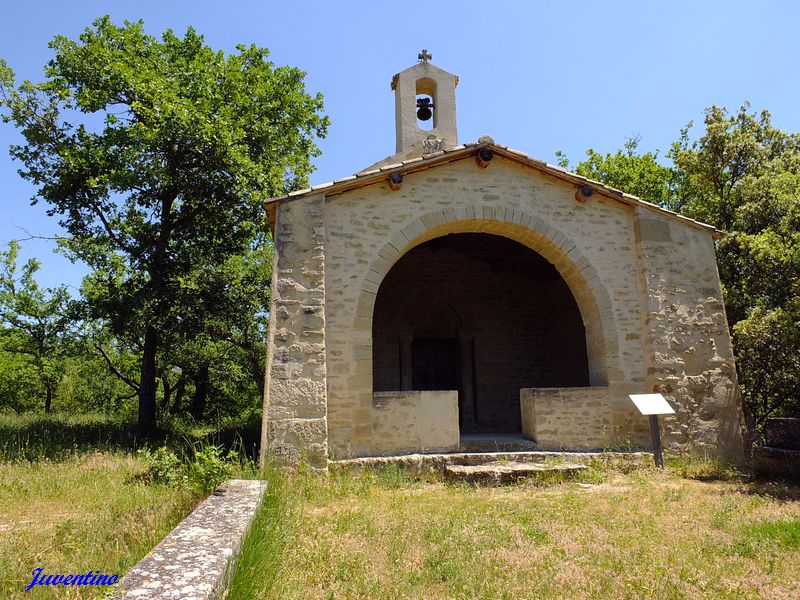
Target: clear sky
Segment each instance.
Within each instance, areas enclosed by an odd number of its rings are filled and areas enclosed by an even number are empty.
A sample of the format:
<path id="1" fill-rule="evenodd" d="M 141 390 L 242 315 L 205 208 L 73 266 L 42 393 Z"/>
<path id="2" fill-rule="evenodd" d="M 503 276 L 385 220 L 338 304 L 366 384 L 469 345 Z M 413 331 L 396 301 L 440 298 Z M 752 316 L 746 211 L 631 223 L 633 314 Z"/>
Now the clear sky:
<path id="1" fill-rule="evenodd" d="M 502 143 L 553 163 L 556 150 L 563 150 L 574 164 L 590 146 L 599 151 L 615 151 L 632 135 L 641 136 L 643 150 L 666 149 L 689 120 L 702 121 L 702 109 L 714 103 L 733 109 L 749 99 L 754 109 L 769 108 L 778 127 L 800 132 L 800 3 L 769 1 L 578 2 L 488 1 L 367 2 L 282 0 L 257 2 L 157 1 L 115 2 L 44 0 L 5 3 L 0 11 L 0 52 L 21 79 L 39 80 L 51 53 L 46 44 L 57 34 L 74 38 L 97 17 L 109 13 L 114 21 L 144 19 L 146 31 L 156 36 L 168 27 L 181 34 L 189 24 L 203 34 L 211 47 L 231 52 L 237 43 L 253 43 L 270 49 L 273 62 L 301 67 L 307 74 L 307 89 L 325 95 L 325 110 L 332 122 L 311 182 L 319 183 L 350 174 L 394 152 L 394 109 L 390 81 L 394 74 L 414 64 L 422 47 L 432 52 L 434 64 L 461 77 L 457 92 L 459 142 L 473 141 L 485 133 Z M 29 206 L 34 189 L 18 176 L 6 148 L 21 139 L 11 125 L 0 125 L 0 243 L 31 233 L 46 237 L 59 233 L 55 218 L 46 217 L 44 205 Z M 79 285 L 84 269 L 51 252 L 52 242 L 25 242 L 25 256 L 37 256 L 44 264 L 42 283 Z"/>

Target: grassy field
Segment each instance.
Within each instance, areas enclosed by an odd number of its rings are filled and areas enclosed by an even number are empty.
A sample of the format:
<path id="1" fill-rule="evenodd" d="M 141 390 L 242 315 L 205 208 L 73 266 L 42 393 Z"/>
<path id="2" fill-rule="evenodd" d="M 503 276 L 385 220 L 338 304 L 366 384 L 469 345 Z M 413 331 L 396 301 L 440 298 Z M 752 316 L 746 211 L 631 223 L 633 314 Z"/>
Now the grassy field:
<path id="1" fill-rule="evenodd" d="M 582 481 L 491 488 L 407 480 L 401 473 L 332 474 L 328 479 L 296 476 L 284 486 L 282 502 L 291 509 L 277 516 L 273 502 L 264 521 L 276 532 L 278 553 L 266 554 L 270 532 L 261 530 L 260 560 L 253 560 L 251 547 L 244 550 L 249 569 L 229 598 L 570 598 L 660 598 L 800 598 L 800 488 L 777 485 L 759 485 L 735 478 L 707 481 L 685 477 L 688 473 L 674 467 L 665 473 L 648 470 L 626 473 L 597 469 Z M 259 571 L 272 572 L 267 581 L 258 581 Z"/>
<path id="2" fill-rule="evenodd" d="M 0 598 L 95 598 L 102 592 L 102 588 L 59 586 L 59 593 L 47 586 L 24 591 L 34 568 L 42 567 L 46 573 L 68 574 L 99 570 L 107 574 L 123 574 L 154 546 L 193 508 L 198 498 L 187 491 L 160 485 L 146 485 L 134 477 L 145 469 L 143 460 L 132 455 L 97 452 L 73 457 L 56 462 L 48 460 L 0 464 Z"/>
<path id="3" fill-rule="evenodd" d="M 166 445 L 185 455 L 208 439 L 241 449 L 247 444 L 234 436 L 234 430 L 213 431 L 209 429 L 152 432 L 146 439 L 137 435 L 135 426 L 100 415 L 66 416 L 4 416 L 0 417 L 0 598 L 102 598 L 103 587 L 35 587 L 29 592 L 24 591 L 34 569 L 40 567 L 48 574 L 85 573 L 90 570 L 122 575 L 157 544 L 206 494 L 189 486 L 148 482 L 144 476 L 149 461 L 135 450 Z M 236 472 L 237 476 L 253 476 L 252 464 L 248 473 L 245 460 Z"/>
<path id="4" fill-rule="evenodd" d="M 664 473 L 650 469 L 618 468 L 598 463 L 578 480 L 528 483 L 496 488 L 444 483 L 434 478 L 414 482 L 397 469 L 359 473 L 333 472 L 327 477 L 269 471 L 268 491 L 238 561 L 227 598 L 234 600 L 324 598 L 570 598 L 661 598 L 800 598 L 800 486 L 756 483 L 708 464 L 673 463 Z M 93 417 L 4 418 L 0 418 L 0 598 L 96 598 L 103 590 L 87 587 L 23 589 L 37 566 L 49 573 L 101 572 L 124 574 L 188 513 L 203 495 L 184 486 L 145 483 L 146 460 L 135 448 L 168 445 L 177 448 L 208 438 L 214 432 L 166 433 L 141 441 L 131 426 Z M 256 476 L 251 463 L 243 462 L 236 476 Z M 235 428 L 225 434 L 233 440 Z"/>

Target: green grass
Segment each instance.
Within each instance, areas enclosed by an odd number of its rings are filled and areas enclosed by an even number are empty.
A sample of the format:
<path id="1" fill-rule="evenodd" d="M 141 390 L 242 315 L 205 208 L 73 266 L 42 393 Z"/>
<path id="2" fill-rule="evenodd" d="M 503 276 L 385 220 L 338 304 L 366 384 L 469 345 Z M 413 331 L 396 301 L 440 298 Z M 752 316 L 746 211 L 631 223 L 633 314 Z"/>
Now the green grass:
<path id="1" fill-rule="evenodd" d="M 231 598 L 660 598 L 798 598 L 800 589 L 800 486 L 759 486 L 716 466 L 680 463 L 663 473 L 647 468 L 625 472 L 596 466 L 578 482 L 552 481 L 495 488 L 412 480 L 396 468 L 356 473 L 332 471 L 327 478 L 296 474 L 276 487 L 257 535 L 266 546 L 244 544 L 240 560 L 246 561 L 246 588 L 232 588 Z M 270 576 L 259 580 L 261 570 Z"/>
<path id="2" fill-rule="evenodd" d="M 307 598 L 800 598 L 800 487 L 781 484 L 754 484 L 720 465 L 673 460 L 665 473 L 639 465 L 598 460 L 574 482 L 558 477 L 495 488 L 441 482 L 435 475 L 417 481 L 395 466 L 365 472 L 333 471 L 326 477 L 266 470 L 269 487 L 236 563 L 227 597 L 232 599 Z M 204 447 L 200 440 L 215 440 L 240 449 L 245 444 L 232 425 L 223 435 L 207 427 L 176 426 L 141 440 L 134 426 L 98 416 L 0 418 L 0 547 L 0 598 L 55 598 L 52 590 L 21 591 L 38 565 L 50 573 L 102 572 L 123 574 L 165 536 L 203 496 L 190 486 L 147 483 L 147 461 L 134 449 L 168 444 L 184 458 Z M 61 597 L 97 597 L 100 590 L 85 587 L 61 590 Z M 246 459 L 236 467 L 236 476 L 260 476 Z M 209 458 L 208 469 L 218 464 Z"/>
<path id="3" fill-rule="evenodd" d="M 248 599 L 255 600 L 269 597 L 284 566 L 288 550 L 295 539 L 299 528 L 297 505 L 287 489 L 287 479 L 285 474 L 268 466 L 261 473 L 261 477 L 267 481 L 267 488 L 249 530 L 242 543 L 228 587 L 227 597 L 233 599 Z"/>
<path id="4" fill-rule="evenodd" d="M 34 568 L 41 567 L 48 573 L 84 573 L 91 569 L 109 574 L 123 574 L 148 552 L 193 508 L 200 498 L 188 491 L 160 485 L 146 485 L 135 477 L 146 468 L 142 460 L 126 453 L 98 453 L 76 456 L 57 462 L 46 460 L 30 463 L 20 462 L 0 464 L 0 598 L 55 598 L 51 590 L 35 588 L 29 592 L 23 591 Z M 99 591 L 96 587 L 62 589 L 62 597 L 96 597 Z"/>
<path id="5" fill-rule="evenodd" d="M 156 545 L 201 500 L 219 473 L 242 477 L 255 477 L 259 474 L 246 456 L 248 427 L 244 426 L 245 438 L 238 435 L 233 424 L 221 431 L 206 427 L 173 426 L 141 438 L 135 425 L 101 415 L 54 415 L 0 416 L 0 598 L 99 598 L 103 589 L 88 587 L 59 588 L 57 595 L 48 587 L 23 591 L 36 567 L 42 567 L 45 573 L 66 574 L 85 573 L 89 570 L 122 575 Z M 182 458 L 169 485 L 156 483 L 148 472 L 149 458 L 136 450 L 168 445 Z M 231 465 L 221 463 L 221 453 L 208 446 L 209 441 L 240 452 L 241 462 Z"/>

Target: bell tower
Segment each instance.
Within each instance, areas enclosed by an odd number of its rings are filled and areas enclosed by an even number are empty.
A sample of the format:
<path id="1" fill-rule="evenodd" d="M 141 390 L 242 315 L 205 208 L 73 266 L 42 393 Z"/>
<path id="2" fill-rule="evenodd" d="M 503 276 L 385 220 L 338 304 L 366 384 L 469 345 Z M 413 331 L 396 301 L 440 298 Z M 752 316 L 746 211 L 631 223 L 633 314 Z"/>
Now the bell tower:
<path id="1" fill-rule="evenodd" d="M 396 118 L 396 153 L 404 152 L 416 145 L 423 145 L 431 146 L 430 151 L 458 145 L 456 119 L 455 88 L 458 83 L 458 77 L 439 68 L 430 63 L 432 56 L 424 49 L 418 56 L 419 63 L 393 76 L 391 86 L 395 94 Z"/>

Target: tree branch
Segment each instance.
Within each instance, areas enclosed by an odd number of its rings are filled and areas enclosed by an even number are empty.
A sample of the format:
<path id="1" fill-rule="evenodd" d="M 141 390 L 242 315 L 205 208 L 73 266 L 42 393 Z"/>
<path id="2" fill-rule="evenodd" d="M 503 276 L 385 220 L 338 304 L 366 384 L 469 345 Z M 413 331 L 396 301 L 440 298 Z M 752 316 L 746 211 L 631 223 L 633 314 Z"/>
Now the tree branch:
<path id="1" fill-rule="evenodd" d="M 104 349 L 99 343 L 95 343 L 94 346 L 100 353 L 105 360 L 110 371 L 122 381 L 138 392 L 139 388 L 139 383 L 134 380 L 116 367 L 113 363 L 107 352 Z"/>

